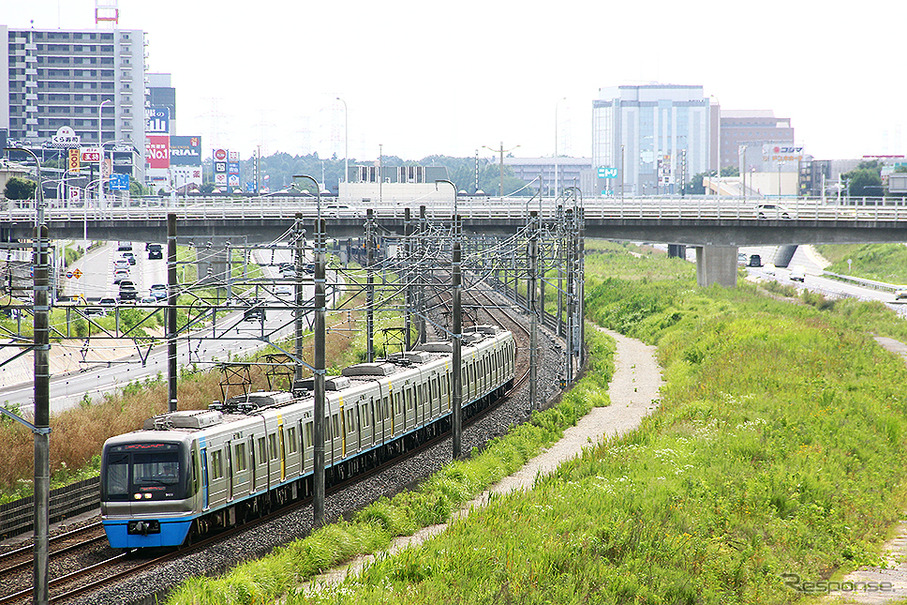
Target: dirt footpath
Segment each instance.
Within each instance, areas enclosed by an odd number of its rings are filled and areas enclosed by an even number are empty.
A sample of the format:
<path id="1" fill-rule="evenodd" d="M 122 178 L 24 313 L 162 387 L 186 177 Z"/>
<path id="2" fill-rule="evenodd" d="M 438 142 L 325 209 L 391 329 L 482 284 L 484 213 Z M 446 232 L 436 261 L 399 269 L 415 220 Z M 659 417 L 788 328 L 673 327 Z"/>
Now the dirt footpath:
<path id="1" fill-rule="evenodd" d="M 661 371 L 655 359 L 655 348 L 612 331 L 598 328 L 616 340 L 615 372 L 609 387 L 611 406 L 592 409 L 577 425 L 566 430 L 562 439 L 532 460 L 516 473 L 504 479 L 469 503 L 454 516 L 454 520 L 468 515 L 471 509 L 486 505 L 491 494 L 501 495 L 516 490 L 530 490 L 538 474 L 550 474 L 563 462 L 581 454 L 584 448 L 592 447 L 609 437 L 625 433 L 637 427 L 643 418 L 657 407 L 659 400 L 659 391 L 663 383 Z M 306 592 L 314 592 L 323 586 L 340 582 L 350 574 L 358 574 L 375 556 L 369 555 L 357 558 L 343 566 L 321 575 L 305 587 Z M 424 528 L 414 535 L 395 539 L 388 551 L 377 556 L 385 556 L 419 544 L 446 529 L 447 523 Z"/>

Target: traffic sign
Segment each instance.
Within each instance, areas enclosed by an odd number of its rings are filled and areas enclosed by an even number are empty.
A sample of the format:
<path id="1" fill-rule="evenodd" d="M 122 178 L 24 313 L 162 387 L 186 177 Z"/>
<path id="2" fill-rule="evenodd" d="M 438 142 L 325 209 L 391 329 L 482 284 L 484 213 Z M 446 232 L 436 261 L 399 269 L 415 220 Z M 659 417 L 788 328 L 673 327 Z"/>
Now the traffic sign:
<path id="1" fill-rule="evenodd" d="M 598 178 L 608 178 L 610 179 L 618 177 L 618 169 L 609 167 L 598 167 Z"/>
<path id="2" fill-rule="evenodd" d="M 72 273 L 73 277 L 74 277 L 77 279 L 78 279 L 82 276 L 82 272 L 77 267 Z"/>
<path id="3" fill-rule="evenodd" d="M 128 191 L 130 187 L 130 175 L 126 173 L 115 173 L 110 175 L 109 188 L 113 191 Z"/>

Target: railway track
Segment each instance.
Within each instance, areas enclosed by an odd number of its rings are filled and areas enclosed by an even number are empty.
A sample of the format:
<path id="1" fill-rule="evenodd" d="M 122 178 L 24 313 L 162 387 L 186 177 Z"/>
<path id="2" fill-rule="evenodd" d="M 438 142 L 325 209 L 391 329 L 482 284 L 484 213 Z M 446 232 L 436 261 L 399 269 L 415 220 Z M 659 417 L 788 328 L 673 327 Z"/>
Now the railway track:
<path id="1" fill-rule="evenodd" d="M 62 546 L 51 549 L 50 584 L 50 601 L 56 603 L 68 602 L 85 593 L 100 590 L 134 576 L 141 571 L 161 566 L 170 561 L 191 555 L 211 545 L 220 543 L 237 534 L 249 531 L 289 512 L 309 505 L 311 500 L 302 500 L 242 525 L 208 537 L 199 542 L 149 558 L 145 553 L 118 552 L 108 547 L 99 523 L 70 533 L 54 537 L 53 541 Z M 464 290 L 464 297 L 473 308 L 484 307 L 496 323 L 513 332 L 517 343 L 517 377 L 508 395 L 517 390 L 529 379 L 528 331 L 521 320 L 499 300 L 494 300 L 487 292 Z M 0 600 L 0 605 L 16 605 L 29 602 L 33 590 L 30 566 L 31 546 L 0 556 Z M 413 458 L 449 437 L 449 431 L 361 475 L 333 485 L 326 493 L 330 495 L 346 489 L 352 484 L 362 482 L 396 465 Z M 464 426 L 469 426 L 494 409 L 495 405 L 464 420 Z M 449 308 L 449 297 L 439 290 L 437 299 Z M 474 312 L 465 323 L 472 324 L 483 323 Z M 100 534 L 80 540 L 77 536 L 89 534 L 93 530 Z M 6 587 L 26 587 L 7 592 Z M 439 283 L 438 288 L 442 291 L 445 285 Z"/>

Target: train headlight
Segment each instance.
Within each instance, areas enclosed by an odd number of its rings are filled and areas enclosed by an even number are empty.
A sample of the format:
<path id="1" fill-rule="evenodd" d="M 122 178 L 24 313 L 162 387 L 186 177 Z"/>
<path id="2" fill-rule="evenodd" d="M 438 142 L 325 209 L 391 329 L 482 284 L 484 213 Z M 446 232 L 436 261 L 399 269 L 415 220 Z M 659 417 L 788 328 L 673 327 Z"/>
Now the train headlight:
<path id="1" fill-rule="evenodd" d="M 139 500 L 141 499 L 142 495 L 140 493 L 136 493 L 135 495 L 134 493 L 134 499 Z"/>
<path id="2" fill-rule="evenodd" d="M 145 493 L 144 496 L 145 499 L 150 499 L 152 498 L 152 494 L 150 493 Z"/>

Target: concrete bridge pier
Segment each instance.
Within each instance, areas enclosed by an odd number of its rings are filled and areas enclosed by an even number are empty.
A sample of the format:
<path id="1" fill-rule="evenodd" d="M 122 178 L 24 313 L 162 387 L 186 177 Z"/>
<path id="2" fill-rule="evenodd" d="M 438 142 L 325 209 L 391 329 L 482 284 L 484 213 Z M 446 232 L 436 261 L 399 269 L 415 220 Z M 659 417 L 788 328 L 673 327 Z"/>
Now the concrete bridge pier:
<path id="1" fill-rule="evenodd" d="M 695 247 L 697 272 L 697 282 L 700 287 L 706 287 L 716 283 L 728 288 L 736 287 L 737 277 L 737 258 L 738 250 L 737 246 L 718 246 L 708 245 Z"/>

